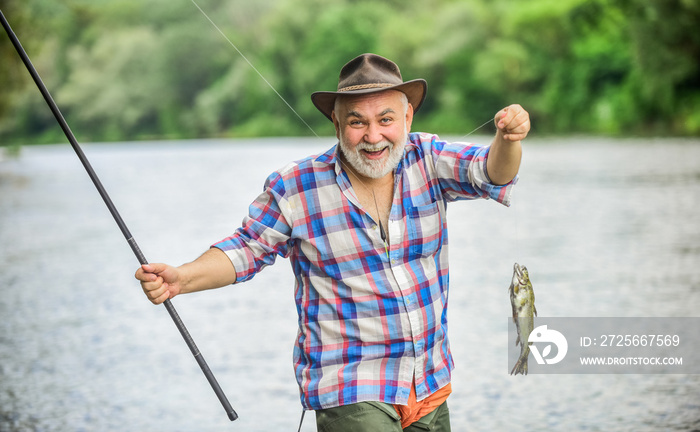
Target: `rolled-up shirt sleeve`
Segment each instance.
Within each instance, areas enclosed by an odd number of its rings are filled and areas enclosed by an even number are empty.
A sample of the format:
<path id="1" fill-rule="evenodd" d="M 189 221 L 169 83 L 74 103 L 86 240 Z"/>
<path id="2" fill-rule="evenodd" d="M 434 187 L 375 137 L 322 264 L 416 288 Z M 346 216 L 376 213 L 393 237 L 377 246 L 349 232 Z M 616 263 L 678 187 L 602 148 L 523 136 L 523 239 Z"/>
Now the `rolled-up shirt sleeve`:
<path id="1" fill-rule="evenodd" d="M 511 181 L 503 185 L 494 185 L 488 176 L 486 165 L 490 147 L 464 143 L 449 143 L 441 140 L 435 135 L 417 134 L 425 151 L 430 154 L 444 196 L 450 201 L 479 198 L 492 199 L 506 206 L 510 206 L 512 187 L 517 183 L 518 177 L 514 177 Z"/>
<path id="2" fill-rule="evenodd" d="M 512 186 L 516 184 L 518 180 L 517 174 L 510 182 L 503 185 L 497 185 L 493 184 L 488 175 L 487 168 L 487 160 L 490 149 L 490 146 L 480 147 L 477 158 L 478 162 L 470 164 L 468 172 L 468 178 L 471 183 L 475 184 L 478 189 L 482 191 L 484 197 L 490 198 L 506 206 L 510 206 L 511 200 Z"/>
<path id="3" fill-rule="evenodd" d="M 249 207 L 249 213 L 243 220 L 242 226 L 236 230 L 234 234 L 212 245 L 226 253 L 235 268 L 238 282 L 243 282 L 250 279 L 265 267 L 274 263 L 277 256 L 287 257 L 289 253 L 289 242 L 291 230 L 281 209 L 284 198 L 284 184 L 279 174 L 273 173 L 267 180 L 263 191 Z"/>

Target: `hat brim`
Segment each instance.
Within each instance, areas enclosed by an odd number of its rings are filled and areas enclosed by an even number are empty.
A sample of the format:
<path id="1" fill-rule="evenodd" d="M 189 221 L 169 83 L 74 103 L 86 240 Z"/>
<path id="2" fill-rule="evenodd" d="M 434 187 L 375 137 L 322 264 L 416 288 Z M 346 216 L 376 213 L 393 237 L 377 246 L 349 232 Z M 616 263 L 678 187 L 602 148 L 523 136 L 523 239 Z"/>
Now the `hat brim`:
<path id="1" fill-rule="evenodd" d="M 412 105 L 414 112 L 418 110 L 424 101 L 427 91 L 427 82 L 422 79 L 415 79 L 394 86 L 371 88 L 349 91 L 338 91 L 332 92 L 328 91 L 324 91 L 312 93 L 311 97 L 312 101 L 318 110 L 322 112 L 328 119 L 332 121 L 331 114 L 334 108 L 336 98 L 341 95 L 360 95 L 373 93 L 390 90 L 397 90 L 402 92 L 407 95 L 408 102 Z"/>

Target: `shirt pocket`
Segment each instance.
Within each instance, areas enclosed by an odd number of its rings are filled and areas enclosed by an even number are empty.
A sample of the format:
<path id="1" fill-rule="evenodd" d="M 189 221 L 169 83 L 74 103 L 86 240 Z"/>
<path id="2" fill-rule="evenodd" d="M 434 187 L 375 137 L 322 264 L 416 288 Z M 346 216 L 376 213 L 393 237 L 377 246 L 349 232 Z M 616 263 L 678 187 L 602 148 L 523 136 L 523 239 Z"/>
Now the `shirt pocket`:
<path id="1" fill-rule="evenodd" d="M 421 257 L 429 257 L 434 255 L 440 249 L 442 242 L 442 220 L 439 206 L 437 202 L 432 202 L 425 205 L 411 207 L 408 212 L 409 242 L 409 251 L 411 255 L 417 255 Z"/>

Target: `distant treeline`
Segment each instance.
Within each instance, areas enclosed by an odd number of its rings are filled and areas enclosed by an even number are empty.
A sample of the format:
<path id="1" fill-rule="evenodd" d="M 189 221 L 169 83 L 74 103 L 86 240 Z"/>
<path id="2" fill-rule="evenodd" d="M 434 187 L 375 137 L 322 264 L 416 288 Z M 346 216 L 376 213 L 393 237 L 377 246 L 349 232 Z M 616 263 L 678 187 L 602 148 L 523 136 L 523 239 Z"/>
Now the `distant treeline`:
<path id="1" fill-rule="evenodd" d="M 398 62 L 405 79 L 425 78 L 429 85 L 427 100 L 414 122 L 414 130 L 462 135 L 492 117 L 499 108 L 516 101 L 530 110 L 536 134 L 700 135 L 700 2 L 693 0 L 390 0 L 195 0 L 233 44 L 227 41 L 190 0 L 10 0 L 2 8 L 80 141 L 105 141 L 172 138 L 311 135 L 311 131 L 265 82 L 269 82 L 318 135 L 333 135 L 332 124 L 314 108 L 308 96 L 314 91 L 336 89 L 338 71 L 347 60 L 363 52 L 375 52 Z M 5 34 L 0 34 L 0 143 L 64 142 L 61 132 Z"/>

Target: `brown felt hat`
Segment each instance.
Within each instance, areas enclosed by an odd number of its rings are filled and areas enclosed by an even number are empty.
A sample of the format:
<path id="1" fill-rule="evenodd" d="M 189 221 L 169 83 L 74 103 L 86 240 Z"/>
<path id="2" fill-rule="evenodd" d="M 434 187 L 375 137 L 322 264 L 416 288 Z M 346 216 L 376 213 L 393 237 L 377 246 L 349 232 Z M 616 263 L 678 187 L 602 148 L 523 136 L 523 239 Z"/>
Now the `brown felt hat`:
<path id="1" fill-rule="evenodd" d="M 425 99 L 427 88 L 427 82 L 421 78 L 404 82 L 398 67 L 394 62 L 378 55 L 369 53 L 360 55 L 349 62 L 341 69 L 337 91 L 324 91 L 316 92 L 311 95 L 312 102 L 325 116 L 331 119 L 331 113 L 334 108 L 335 101 L 338 95 L 365 94 L 388 90 L 398 90 L 406 94 L 409 102 L 413 107 L 415 113 Z"/>

